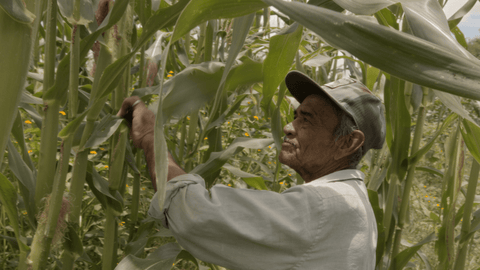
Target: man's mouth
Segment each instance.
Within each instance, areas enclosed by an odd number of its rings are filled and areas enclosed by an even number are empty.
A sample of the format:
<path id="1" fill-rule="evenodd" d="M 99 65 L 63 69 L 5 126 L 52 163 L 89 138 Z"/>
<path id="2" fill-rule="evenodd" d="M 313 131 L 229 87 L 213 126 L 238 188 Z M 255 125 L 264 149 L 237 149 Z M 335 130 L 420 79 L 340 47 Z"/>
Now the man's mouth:
<path id="1" fill-rule="evenodd" d="M 288 143 L 294 146 L 295 148 L 296 146 L 296 144 L 290 139 L 286 136 L 284 138 L 284 143 Z"/>

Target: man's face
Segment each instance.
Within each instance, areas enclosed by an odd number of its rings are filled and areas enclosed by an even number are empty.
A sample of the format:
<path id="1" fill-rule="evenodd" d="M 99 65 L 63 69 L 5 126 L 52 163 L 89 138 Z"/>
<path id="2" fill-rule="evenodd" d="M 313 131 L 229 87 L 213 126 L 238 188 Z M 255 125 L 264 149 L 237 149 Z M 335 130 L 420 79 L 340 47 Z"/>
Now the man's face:
<path id="1" fill-rule="evenodd" d="M 335 146 L 333 132 L 339 122 L 339 120 L 332 106 L 323 97 L 316 95 L 309 95 L 301 104 L 295 112 L 294 121 L 286 125 L 283 130 L 286 135 L 286 140 L 282 145 L 282 150 L 279 156 L 279 161 L 292 168 L 304 177 L 309 175 L 313 175 L 328 169 L 334 164 L 333 155 L 336 148 Z"/>

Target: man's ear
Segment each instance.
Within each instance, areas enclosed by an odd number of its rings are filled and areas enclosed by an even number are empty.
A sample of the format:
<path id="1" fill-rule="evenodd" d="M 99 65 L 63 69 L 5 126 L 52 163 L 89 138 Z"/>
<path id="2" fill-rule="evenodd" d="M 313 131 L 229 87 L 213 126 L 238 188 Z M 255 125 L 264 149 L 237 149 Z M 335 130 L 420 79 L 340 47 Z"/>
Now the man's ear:
<path id="1" fill-rule="evenodd" d="M 359 130 L 354 130 L 351 134 L 344 136 L 340 137 L 335 144 L 337 146 L 337 150 L 334 155 L 334 160 L 338 160 L 343 158 L 349 156 L 354 153 L 361 147 L 362 147 L 365 141 L 365 136 L 363 132 Z"/>

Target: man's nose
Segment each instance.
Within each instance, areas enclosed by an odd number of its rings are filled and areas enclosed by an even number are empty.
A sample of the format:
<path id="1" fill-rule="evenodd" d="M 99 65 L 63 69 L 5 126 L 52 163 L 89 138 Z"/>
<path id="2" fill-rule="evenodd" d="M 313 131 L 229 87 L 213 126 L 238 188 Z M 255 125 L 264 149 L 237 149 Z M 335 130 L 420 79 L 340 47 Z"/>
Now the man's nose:
<path id="1" fill-rule="evenodd" d="M 284 126 L 283 130 L 286 135 L 290 135 L 291 134 L 293 135 L 295 132 L 294 125 L 293 127 L 293 122 L 292 122 L 288 123 L 288 124 Z"/>

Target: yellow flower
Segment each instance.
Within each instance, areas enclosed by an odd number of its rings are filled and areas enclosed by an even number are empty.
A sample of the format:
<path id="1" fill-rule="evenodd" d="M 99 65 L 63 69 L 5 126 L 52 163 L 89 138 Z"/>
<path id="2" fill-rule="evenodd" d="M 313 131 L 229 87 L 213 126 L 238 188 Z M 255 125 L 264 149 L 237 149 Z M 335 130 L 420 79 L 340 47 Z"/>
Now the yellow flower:
<path id="1" fill-rule="evenodd" d="M 205 137 L 204 140 L 207 140 L 208 138 L 209 137 Z"/>
<path id="2" fill-rule="evenodd" d="M 67 114 L 63 111 L 59 111 L 59 113 L 65 116 Z"/>
<path id="3" fill-rule="evenodd" d="M 230 187 L 233 185 L 229 184 L 227 185 Z"/>
<path id="4" fill-rule="evenodd" d="M 102 148 L 100 148 L 101 151 L 102 149 L 102 151 L 106 149 Z"/>
<path id="5" fill-rule="evenodd" d="M 227 124 L 230 124 L 230 122 L 227 122 Z"/>
<path id="6" fill-rule="evenodd" d="M 175 73 L 173 71 L 169 71 L 170 75 L 171 74 Z"/>
<path id="7" fill-rule="evenodd" d="M 259 120 L 258 116 L 254 116 L 255 119 L 258 120 Z"/>
<path id="8" fill-rule="evenodd" d="M 28 124 L 32 124 L 32 122 L 30 120 L 26 120 L 25 123 Z"/>
<path id="9" fill-rule="evenodd" d="M 429 200 L 428 202 L 430 202 Z"/>
<path id="10" fill-rule="evenodd" d="M 270 148 L 271 150 L 271 146 L 267 146 Z"/>
<path id="11" fill-rule="evenodd" d="M 129 187 L 127 183 L 126 186 L 127 187 Z"/>
<path id="12" fill-rule="evenodd" d="M 174 75 L 168 74 L 167 77 L 168 78 L 173 76 Z"/>
<path id="13" fill-rule="evenodd" d="M 270 160 L 268 163 L 269 164 L 271 164 Z"/>
<path id="14" fill-rule="evenodd" d="M 425 188 L 428 186 L 424 185 L 424 189 Z"/>
<path id="15" fill-rule="evenodd" d="M 191 117 L 187 116 L 187 120 L 190 120 L 190 118 Z"/>
<path id="16" fill-rule="evenodd" d="M 107 165 L 105 165 L 104 168 L 109 168 L 109 166 Z"/>
<path id="17" fill-rule="evenodd" d="M 96 151 L 90 151 L 90 154 L 97 154 Z"/>
<path id="18" fill-rule="evenodd" d="M 248 137 L 250 135 L 248 133 L 244 133 L 246 134 L 244 135 Z"/>
<path id="19" fill-rule="evenodd" d="M 250 104 L 250 102 L 247 103 Z"/>
<path id="20" fill-rule="evenodd" d="M 428 196 L 429 195 L 425 195 L 426 199 Z"/>
<path id="21" fill-rule="evenodd" d="M 28 153 L 32 153 L 33 151 L 32 150 L 28 150 Z"/>
<path id="22" fill-rule="evenodd" d="M 258 149 L 259 152 L 262 150 Z"/>
<path id="23" fill-rule="evenodd" d="M 121 226 L 122 226 L 126 223 L 123 221 L 118 224 Z"/>
<path id="24" fill-rule="evenodd" d="M 437 204 L 437 207 L 441 206 L 439 205 L 441 204 Z"/>
<path id="25" fill-rule="evenodd" d="M 145 190 L 145 188 L 142 188 L 142 190 Z"/>
<path id="26" fill-rule="evenodd" d="M 289 174 L 287 175 L 291 176 L 293 175 Z"/>
<path id="27" fill-rule="evenodd" d="M 22 212 L 23 215 L 26 215 L 27 213 L 27 211 Z"/>
<path id="28" fill-rule="evenodd" d="M 280 185 L 283 185 L 283 182 L 279 182 Z"/>

